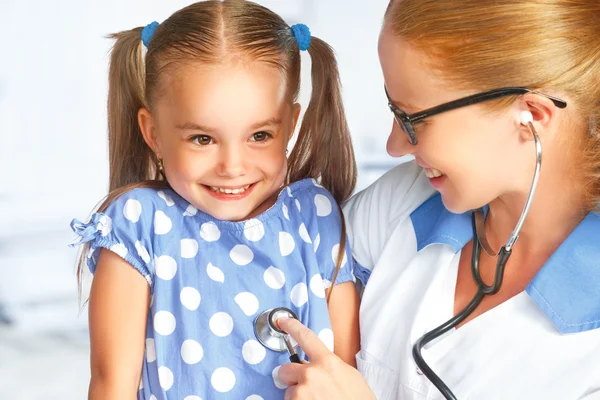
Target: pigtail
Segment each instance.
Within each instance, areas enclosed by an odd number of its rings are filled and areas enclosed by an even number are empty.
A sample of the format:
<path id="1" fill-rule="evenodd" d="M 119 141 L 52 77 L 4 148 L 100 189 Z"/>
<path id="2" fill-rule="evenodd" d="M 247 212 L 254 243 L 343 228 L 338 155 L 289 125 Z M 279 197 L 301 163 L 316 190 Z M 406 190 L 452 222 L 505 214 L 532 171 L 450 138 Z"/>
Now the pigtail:
<path id="1" fill-rule="evenodd" d="M 289 158 L 288 181 L 293 182 L 308 177 L 318 180 L 333 196 L 339 207 L 352 193 L 356 183 L 357 169 L 350 135 L 341 98 L 341 87 L 336 59 L 332 48 L 322 40 L 312 36 L 308 49 L 312 62 L 312 92 L 310 101 L 302 122 L 297 141 Z M 328 304 L 344 257 L 346 246 L 346 230 L 344 218 L 340 208 L 341 226 L 340 244 L 337 256 L 335 271 L 332 278 L 332 286 L 327 295 Z"/>
<path id="2" fill-rule="evenodd" d="M 342 102 L 339 76 L 336 59 L 331 47 L 319 38 L 312 37 L 308 51 L 312 60 L 312 92 L 310 101 L 304 116 L 297 140 L 289 159 L 288 176 L 288 182 L 293 182 L 308 177 L 316 178 L 330 192 L 339 204 L 343 203 L 353 192 L 356 182 L 357 171 L 351 139 Z"/>
<path id="3" fill-rule="evenodd" d="M 145 68 L 142 54 L 141 27 L 108 36 L 116 41 L 111 52 L 109 76 L 108 111 L 109 154 L 109 188 L 111 192 L 117 188 L 151 179 L 160 179 L 155 167 L 156 163 L 155 156 L 144 140 L 138 122 L 138 111 L 147 105 L 144 99 Z"/>
<path id="4" fill-rule="evenodd" d="M 96 212 L 103 212 L 111 202 L 123 194 L 137 187 L 146 187 L 160 189 L 167 187 L 167 182 L 161 179 L 160 171 L 156 168 L 156 157 L 144 140 L 138 122 L 138 111 L 147 105 L 144 98 L 145 67 L 142 52 L 141 28 L 136 28 L 131 30 L 109 35 L 109 38 L 116 40 L 111 52 L 109 76 L 108 112 L 109 174 L 109 193 L 97 208 Z M 85 243 L 80 248 L 77 264 L 78 297 L 81 304 L 81 296 L 83 275 L 87 262 L 87 254 L 89 250 L 89 244 Z"/>

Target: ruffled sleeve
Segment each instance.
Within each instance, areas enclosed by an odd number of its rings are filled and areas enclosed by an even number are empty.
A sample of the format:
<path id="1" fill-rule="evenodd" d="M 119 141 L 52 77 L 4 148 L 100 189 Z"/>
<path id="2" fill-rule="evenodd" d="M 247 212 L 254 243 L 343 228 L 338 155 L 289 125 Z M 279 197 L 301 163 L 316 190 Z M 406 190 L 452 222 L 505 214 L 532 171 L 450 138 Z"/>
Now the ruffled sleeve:
<path id="1" fill-rule="evenodd" d="M 91 272 L 95 273 L 99 253 L 101 248 L 107 249 L 118 255 L 130 264 L 145 277 L 149 284 L 152 284 L 153 269 L 151 261 L 153 257 L 152 217 L 154 213 L 152 201 L 147 198 L 149 189 L 143 190 L 136 189 L 121 196 L 112 202 L 104 211 L 93 214 L 87 224 L 74 218 L 71 224 L 71 228 L 78 237 L 69 245 L 74 246 L 88 243 L 87 264 Z"/>

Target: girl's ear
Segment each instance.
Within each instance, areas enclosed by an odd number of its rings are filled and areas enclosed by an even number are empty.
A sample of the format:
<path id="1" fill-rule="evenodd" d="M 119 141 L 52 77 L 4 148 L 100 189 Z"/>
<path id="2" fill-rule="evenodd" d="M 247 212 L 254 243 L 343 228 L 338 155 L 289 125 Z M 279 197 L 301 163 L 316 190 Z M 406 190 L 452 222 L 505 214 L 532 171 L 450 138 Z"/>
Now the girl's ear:
<path id="1" fill-rule="evenodd" d="M 155 153 L 160 153 L 160 149 L 158 147 L 158 143 L 156 137 L 155 126 L 155 122 L 151 113 L 147 108 L 141 108 L 138 112 L 138 123 L 144 139 L 147 144 L 152 150 Z"/>
<path id="2" fill-rule="evenodd" d="M 288 140 L 291 140 L 296 129 L 297 123 L 298 122 L 301 110 L 301 106 L 298 102 L 293 105 L 293 117 L 292 128 L 290 131 L 289 135 Z"/>

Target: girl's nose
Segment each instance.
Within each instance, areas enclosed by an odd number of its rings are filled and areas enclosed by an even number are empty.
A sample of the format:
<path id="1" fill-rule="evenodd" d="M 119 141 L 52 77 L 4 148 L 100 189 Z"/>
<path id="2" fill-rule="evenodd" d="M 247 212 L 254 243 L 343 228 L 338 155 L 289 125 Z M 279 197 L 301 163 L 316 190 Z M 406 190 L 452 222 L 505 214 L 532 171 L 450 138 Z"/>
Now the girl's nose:
<path id="1" fill-rule="evenodd" d="M 220 149 L 219 160 L 217 167 L 217 174 L 220 176 L 230 178 L 236 178 L 245 175 L 247 170 L 245 161 L 246 161 L 243 149 L 237 146 L 224 146 Z"/>

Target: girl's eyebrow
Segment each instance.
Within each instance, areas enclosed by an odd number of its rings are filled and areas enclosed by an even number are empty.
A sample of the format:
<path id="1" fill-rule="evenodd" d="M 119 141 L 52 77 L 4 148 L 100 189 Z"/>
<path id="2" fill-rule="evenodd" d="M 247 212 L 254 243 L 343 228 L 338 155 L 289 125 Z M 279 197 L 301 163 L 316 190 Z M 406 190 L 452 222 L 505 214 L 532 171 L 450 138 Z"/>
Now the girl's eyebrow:
<path id="1" fill-rule="evenodd" d="M 185 123 L 176 125 L 176 128 L 182 130 L 190 130 L 199 131 L 207 133 L 216 133 L 219 129 L 211 127 L 192 122 L 187 122 Z M 278 118 L 272 118 L 253 124 L 250 128 L 250 130 L 254 130 L 262 127 L 273 126 L 278 126 L 282 124 L 282 120 Z"/>
<path id="2" fill-rule="evenodd" d="M 249 130 L 254 130 L 262 127 L 273 126 L 278 126 L 282 124 L 282 120 L 274 117 L 257 123 L 252 125 Z"/>
<path id="3" fill-rule="evenodd" d="M 213 133 L 217 132 L 217 129 L 196 123 L 192 122 L 187 122 L 185 123 L 176 125 L 176 128 L 182 130 L 188 130 L 201 131 L 207 133 Z"/>

